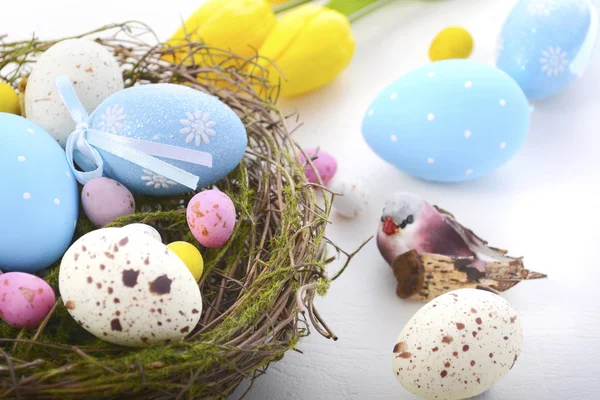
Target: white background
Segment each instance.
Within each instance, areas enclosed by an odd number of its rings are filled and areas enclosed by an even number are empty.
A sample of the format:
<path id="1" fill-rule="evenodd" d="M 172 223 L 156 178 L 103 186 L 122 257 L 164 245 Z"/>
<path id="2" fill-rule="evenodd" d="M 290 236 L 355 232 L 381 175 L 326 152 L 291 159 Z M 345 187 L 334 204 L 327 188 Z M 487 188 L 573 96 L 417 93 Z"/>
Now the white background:
<path id="1" fill-rule="evenodd" d="M 461 25 L 472 32 L 477 46 L 471 58 L 491 63 L 495 50 L 495 38 L 513 0 L 457 0 L 435 1 L 399 0 L 353 25 L 358 47 L 352 64 L 335 83 L 319 91 L 283 103 L 285 110 L 299 109 L 304 124 L 295 138 L 306 147 L 319 145 L 336 155 L 344 173 L 364 175 L 372 184 L 372 206 L 356 220 L 334 219 L 328 235 L 345 249 L 352 250 L 375 231 L 384 197 L 397 190 L 414 191 L 455 214 L 459 220 L 496 246 L 509 249 L 513 255 L 524 255 L 527 267 L 550 275 L 548 280 L 522 283 L 503 295 L 519 312 L 526 332 L 522 353 L 516 365 L 500 383 L 479 398 L 489 400 L 561 399 L 596 400 L 600 392 L 600 281 L 598 247 L 600 192 L 600 49 L 596 53 L 586 75 L 558 97 L 535 105 L 530 134 L 523 148 L 509 164 L 483 179 L 460 184 L 431 184 L 412 179 L 377 158 L 364 143 L 360 130 L 362 114 L 376 94 L 397 77 L 427 62 L 427 50 L 432 37 L 446 25 Z M 266 376 L 257 381 L 249 400 L 307 399 L 347 400 L 415 399 L 397 383 L 391 371 L 391 351 L 400 330 L 420 305 L 399 300 L 395 295 L 395 279 L 372 242 L 318 304 L 320 311 L 341 339 L 335 343 L 314 335 L 298 344 L 304 355 L 292 352 L 270 368 Z M 3 0 L 0 9 L 0 31 L 18 39 L 29 36 L 35 30 L 40 37 L 53 38 L 80 33 L 107 23 L 131 19 L 147 22 L 166 40 L 182 18 L 194 10 L 202 0 Z"/>

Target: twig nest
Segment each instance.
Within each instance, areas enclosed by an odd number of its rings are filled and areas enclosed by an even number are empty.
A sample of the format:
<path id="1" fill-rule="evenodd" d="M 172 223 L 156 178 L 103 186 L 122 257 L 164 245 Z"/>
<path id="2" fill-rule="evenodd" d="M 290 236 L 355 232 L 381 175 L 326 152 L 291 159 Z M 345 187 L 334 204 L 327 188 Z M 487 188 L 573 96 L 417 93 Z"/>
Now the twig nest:
<path id="1" fill-rule="evenodd" d="M 81 196 L 84 211 L 89 220 L 97 227 L 102 227 L 120 217 L 135 213 L 135 201 L 133 196 L 127 188 L 118 182 L 108 178 L 100 177 L 91 180 L 84 185 Z"/>
<path id="2" fill-rule="evenodd" d="M 438 33 L 432 42 L 429 51 L 429 56 L 432 61 L 438 61 L 450 59 L 461 59 L 468 58 L 472 51 L 473 47 L 473 39 L 470 33 L 462 27 L 448 27 Z"/>
<path id="3" fill-rule="evenodd" d="M 425 305 L 412 317 L 399 336 L 393 350 L 393 373 L 406 390 L 425 399 L 439 399 L 456 400 L 470 398 L 477 395 L 490 388 L 512 368 L 520 353 L 523 335 L 521 325 L 516 312 L 504 299 L 490 292 L 470 289 L 461 289 L 443 295 Z"/>
<path id="4" fill-rule="evenodd" d="M 0 276 L 0 318 L 10 325 L 19 328 L 36 328 L 40 323 L 48 314 L 55 304 L 55 295 L 52 288 L 42 279 L 34 275 L 18 272 L 10 272 Z"/>
<path id="5" fill-rule="evenodd" d="M 115 344 L 138 347 L 164 343 L 182 339 L 192 331 L 198 322 L 202 308 L 202 300 L 198 286 L 189 270 L 176 254 L 150 236 L 122 228 L 105 228 L 88 233 L 74 243 L 63 257 L 59 274 L 59 287 L 66 308 L 79 325 L 99 338 Z"/>

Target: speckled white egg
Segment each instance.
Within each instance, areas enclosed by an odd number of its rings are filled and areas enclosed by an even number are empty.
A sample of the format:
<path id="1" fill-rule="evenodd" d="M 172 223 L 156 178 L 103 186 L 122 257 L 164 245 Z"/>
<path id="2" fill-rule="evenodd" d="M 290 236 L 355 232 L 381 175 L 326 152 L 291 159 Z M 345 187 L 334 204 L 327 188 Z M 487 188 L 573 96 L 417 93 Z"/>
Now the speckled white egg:
<path id="1" fill-rule="evenodd" d="M 337 173 L 326 186 L 336 194 L 333 204 L 333 208 L 336 213 L 347 218 L 355 218 L 367 208 L 369 204 L 370 183 L 365 178 L 347 173 Z"/>
<path id="2" fill-rule="evenodd" d="M 202 307 L 202 300 L 198 285 L 186 266 L 175 253 L 149 235 L 122 228 L 108 228 L 89 232 L 72 245 L 63 257 L 59 275 L 59 287 L 65 306 L 76 321 L 85 329 L 99 338 L 115 344 L 140 347 L 155 344 L 162 344 L 182 339 L 193 331 L 200 318 Z"/>
<path id="3" fill-rule="evenodd" d="M 523 333 L 516 311 L 501 297 L 489 292 L 475 289 L 460 289 L 445 294 L 428 303 L 415 314 L 401 332 L 393 349 L 393 373 L 406 390 L 425 399 L 461 400 L 475 396 L 490 388 L 512 368 L 520 353 Z"/>
<path id="4" fill-rule="evenodd" d="M 135 223 L 124 226 L 122 229 L 129 230 L 147 235 L 153 238 L 159 242 L 162 242 L 162 238 L 159 232 L 153 227 L 149 225 L 141 223 Z"/>
<path id="5" fill-rule="evenodd" d="M 61 75 L 68 75 L 74 86 L 76 92 L 83 105 L 90 114 L 93 110 L 112 94 L 124 88 L 122 76 L 118 63 L 108 50 L 98 43 L 85 39 L 70 39 L 59 42 L 48 49 L 37 61 L 28 79 L 25 94 L 25 110 L 27 118 L 44 128 L 64 147 L 68 136 L 74 130 L 75 125 L 55 86 L 55 79 Z"/>

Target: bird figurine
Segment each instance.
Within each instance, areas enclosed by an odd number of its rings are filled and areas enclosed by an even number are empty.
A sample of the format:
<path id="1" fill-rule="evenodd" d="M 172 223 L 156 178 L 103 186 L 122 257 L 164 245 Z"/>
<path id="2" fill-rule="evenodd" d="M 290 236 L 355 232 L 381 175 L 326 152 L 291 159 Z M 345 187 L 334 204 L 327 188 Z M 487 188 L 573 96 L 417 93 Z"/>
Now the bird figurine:
<path id="1" fill-rule="evenodd" d="M 507 257 L 507 251 L 491 247 L 482 239 L 456 221 L 453 215 L 436 206 L 432 206 L 415 193 L 397 192 L 386 202 L 377 234 L 377 243 L 382 256 L 391 266 L 398 282 L 397 293 L 398 297 L 429 301 L 446 292 L 460 288 L 479 288 L 497 293 L 508 289 L 522 280 L 545 278 L 546 275 L 524 269 L 522 258 Z"/>

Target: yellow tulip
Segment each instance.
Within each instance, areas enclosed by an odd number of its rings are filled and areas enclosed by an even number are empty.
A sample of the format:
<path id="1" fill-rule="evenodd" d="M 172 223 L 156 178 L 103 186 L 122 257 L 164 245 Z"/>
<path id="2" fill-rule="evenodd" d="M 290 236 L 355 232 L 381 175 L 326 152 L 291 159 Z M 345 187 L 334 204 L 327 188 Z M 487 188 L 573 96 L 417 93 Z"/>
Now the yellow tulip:
<path id="1" fill-rule="evenodd" d="M 273 84 L 277 84 L 281 78 L 281 96 L 294 96 L 314 90 L 331 82 L 347 67 L 351 60 L 355 49 L 355 42 L 348 19 L 341 13 L 328 8 L 312 4 L 308 4 L 292 10 L 281 18 L 260 49 L 259 54 L 265 58 L 258 61 L 269 72 L 269 81 Z M 277 67 L 284 73 L 282 78 Z M 274 62 L 277 68 L 271 64 L 268 60 Z"/>
<path id="2" fill-rule="evenodd" d="M 289 0 L 268 0 L 270 4 L 275 5 L 281 4 L 291 1 Z"/>
<path id="3" fill-rule="evenodd" d="M 171 47 L 184 46 L 189 40 L 195 42 L 202 42 L 209 46 L 231 51 L 239 56 L 246 58 L 252 57 L 261 46 L 276 23 L 276 18 L 270 4 L 265 0 L 208 0 L 192 14 L 166 44 Z M 188 55 L 188 50 L 182 48 L 173 61 L 180 61 L 180 56 Z M 203 57 L 199 55 L 194 58 L 197 64 L 202 64 Z"/>
<path id="4" fill-rule="evenodd" d="M 15 91 L 11 86 L 4 82 L 0 82 L 0 112 L 10 113 L 20 115 L 20 101 L 19 97 Z"/>

